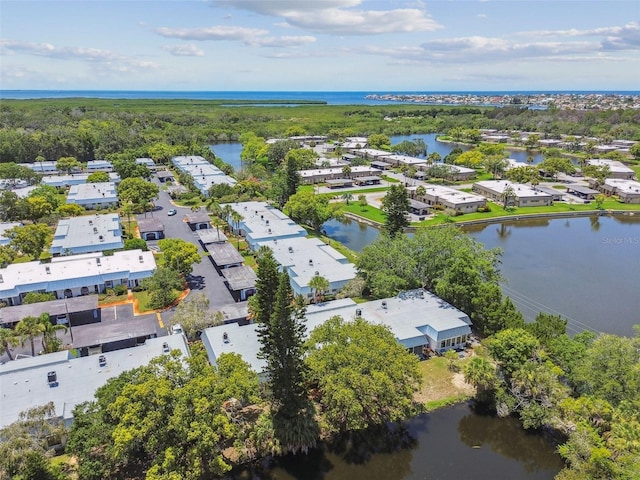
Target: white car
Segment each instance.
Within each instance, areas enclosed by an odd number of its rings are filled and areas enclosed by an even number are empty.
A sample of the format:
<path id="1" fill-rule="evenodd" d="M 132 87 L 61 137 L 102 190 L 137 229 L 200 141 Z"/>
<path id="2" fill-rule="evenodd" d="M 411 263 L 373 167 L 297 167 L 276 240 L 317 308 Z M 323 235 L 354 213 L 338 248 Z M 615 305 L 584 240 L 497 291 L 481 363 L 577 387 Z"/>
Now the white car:
<path id="1" fill-rule="evenodd" d="M 184 330 L 181 324 L 176 324 L 171 326 L 171 334 L 174 335 L 183 334 L 184 332 Z"/>

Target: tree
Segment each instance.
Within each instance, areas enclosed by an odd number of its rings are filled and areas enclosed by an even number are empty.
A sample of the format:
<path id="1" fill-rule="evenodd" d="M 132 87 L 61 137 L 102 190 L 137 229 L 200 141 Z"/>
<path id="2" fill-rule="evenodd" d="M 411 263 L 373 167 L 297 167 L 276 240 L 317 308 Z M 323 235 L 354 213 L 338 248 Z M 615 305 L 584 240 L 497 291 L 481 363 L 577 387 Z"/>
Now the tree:
<path id="1" fill-rule="evenodd" d="M 20 340 L 18 336 L 15 331 L 9 328 L 4 327 L 0 327 L 0 347 L 2 353 L 7 353 L 10 360 L 14 360 L 11 352 L 11 348 L 16 346 L 20 344 Z"/>
<path id="2" fill-rule="evenodd" d="M 512 185 L 506 185 L 501 194 L 500 197 L 503 203 L 503 209 L 506 210 L 510 208 L 512 203 L 516 198 L 516 193 Z"/>
<path id="3" fill-rule="evenodd" d="M 55 293 L 51 292 L 47 293 L 33 292 L 28 292 L 24 297 L 21 304 L 30 304 L 44 302 L 51 301 L 56 299 Z"/>
<path id="4" fill-rule="evenodd" d="M 456 351 L 451 349 L 449 349 L 444 353 L 444 357 L 447 361 L 449 371 L 453 371 L 457 370 L 455 363 L 458 359 L 458 355 Z"/>
<path id="5" fill-rule="evenodd" d="M 292 451 L 303 450 L 314 445 L 319 433 L 319 429 L 315 420 L 313 406 L 309 400 L 306 385 L 304 381 L 305 371 L 303 343 L 306 329 L 304 323 L 304 300 L 300 297 L 294 300 L 289 278 L 285 271 L 280 274 L 271 316 L 268 322 L 259 324 L 257 330 L 260 347 L 258 358 L 264 359 L 266 363 L 265 372 L 268 378 L 270 396 L 272 407 L 274 428 L 276 436 L 285 449 Z"/>
<path id="6" fill-rule="evenodd" d="M 345 178 L 350 178 L 352 171 L 352 169 L 350 165 L 344 165 L 342 169 L 342 174 L 343 174 Z"/>
<path id="7" fill-rule="evenodd" d="M 130 177 L 121 181 L 117 188 L 118 192 L 119 201 L 123 204 L 130 202 L 135 205 L 146 211 L 147 207 L 152 201 L 154 199 L 158 197 L 159 191 L 159 187 L 153 183 L 140 178 Z"/>
<path id="8" fill-rule="evenodd" d="M 87 211 L 83 207 L 77 204 L 64 204 L 59 206 L 56 210 L 60 216 L 65 217 L 74 217 L 83 215 Z"/>
<path id="9" fill-rule="evenodd" d="M 518 183 L 539 183 L 540 177 L 539 168 L 534 166 L 526 165 L 528 166 L 517 167 L 509 169 L 506 173 L 506 177 L 513 182 Z"/>
<path id="10" fill-rule="evenodd" d="M 358 195 L 358 202 L 360 206 L 361 211 L 364 211 L 366 208 L 368 204 L 366 195 L 365 194 L 362 194 Z"/>
<path id="11" fill-rule="evenodd" d="M 256 294 L 249 298 L 249 307 L 254 323 L 268 323 L 271 317 L 274 302 L 278 284 L 278 269 L 279 265 L 275 259 L 272 251 L 269 247 L 261 246 L 256 254 L 257 271 L 256 290 Z"/>
<path id="12" fill-rule="evenodd" d="M 56 163 L 56 169 L 65 173 L 69 174 L 76 170 L 80 169 L 83 165 L 74 157 L 60 157 Z"/>
<path id="13" fill-rule="evenodd" d="M 640 142 L 636 142 L 629 150 L 630 154 L 637 160 L 640 159 Z"/>
<path id="14" fill-rule="evenodd" d="M 534 322 L 525 325 L 525 329 L 537 338 L 544 347 L 548 346 L 552 341 L 561 336 L 566 334 L 567 320 L 559 315 L 554 315 L 546 313 L 540 312 L 536 317 Z"/>
<path id="15" fill-rule="evenodd" d="M 494 389 L 498 384 L 498 379 L 495 367 L 489 360 L 483 357 L 475 356 L 465 365 L 464 370 L 465 380 L 476 388 L 476 398 L 482 402 L 487 402 L 492 400 L 492 393 Z"/>
<path id="16" fill-rule="evenodd" d="M 341 197 L 345 202 L 348 206 L 353 198 L 353 194 L 349 192 L 345 192 Z"/>
<path id="17" fill-rule="evenodd" d="M 40 219 L 49 215 L 54 211 L 54 207 L 45 197 L 39 196 L 31 196 L 26 199 L 26 215 L 28 219 L 35 223 Z"/>
<path id="18" fill-rule="evenodd" d="M 501 178 L 504 173 L 506 168 L 509 164 L 508 161 L 501 157 L 492 155 L 485 158 L 483 164 L 486 170 L 491 173 L 494 179 L 498 178 L 499 175 Z"/>
<path id="19" fill-rule="evenodd" d="M 550 158 L 545 158 L 542 162 L 538 164 L 538 168 L 543 171 L 548 175 L 556 179 L 559 172 L 570 174 L 575 172 L 575 167 L 572 162 L 569 158 L 559 157 L 548 157 Z"/>
<path id="20" fill-rule="evenodd" d="M 42 346 L 44 353 L 53 353 L 58 351 L 62 348 L 62 343 L 55 332 L 60 331 L 68 332 L 68 327 L 61 324 L 54 325 L 51 321 L 48 313 L 42 313 L 38 318 L 43 327 Z"/>
<path id="21" fill-rule="evenodd" d="M 308 286 L 312 291 L 312 295 L 316 303 L 322 301 L 324 293 L 329 290 L 330 284 L 329 280 L 319 274 L 315 274 L 310 280 Z"/>
<path id="22" fill-rule="evenodd" d="M 370 323 L 360 317 L 346 323 L 341 317 L 333 317 L 314 329 L 306 343 L 308 350 L 306 360 L 309 370 L 309 380 L 316 391 L 328 432 L 335 433 L 357 430 L 407 418 L 419 411 L 413 399 L 421 384 L 421 377 L 417 357 L 409 352 L 398 342 L 389 328 L 383 325 Z"/>
<path id="23" fill-rule="evenodd" d="M 12 263 L 15 259 L 17 255 L 16 251 L 8 245 L 0 245 L 0 268 L 5 268 Z"/>
<path id="24" fill-rule="evenodd" d="M 10 239 L 10 246 L 19 252 L 32 257 L 37 260 L 43 251 L 48 238 L 50 234 L 50 230 L 48 226 L 44 224 L 37 223 L 20 227 L 14 227 L 6 231 L 5 236 Z"/>
<path id="25" fill-rule="evenodd" d="M 159 267 L 151 277 L 145 278 L 142 282 L 142 287 L 149 291 L 151 299 L 151 308 L 162 308 L 172 303 L 176 298 L 176 290 L 182 290 L 184 286 L 184 281 L 180 272 L 174 269 L 166 267 Z"/>
<path id="26" fill-rule="evenodd" d="M 21 199 L 15 192 L 3 189 L 0 192 L 0 221 L 7 222 L 21 220 L 27 218 L 26 205 L 26 200 Z"/>
<path id="27" fill-rule="evenodd" d="M 367 143 L 370 148 L 374 149 L 387 150 L 387 151 L 391 149 L 391 142 L 389 136 L 384 134 L 373 134 L 368 137 Z"/>
<path id="28" fill-rule="evenodd" d="M 224 319 L 222 312 L 217 311 L 215 312 L 210 310 L 210 302 L 204 293 L 198 293 L 190 296 L 178 305 L 170 321 L 171 325 L 179 324 L 183 326 L 187 338 L 194 339 L 206 328 L 218 325 L 222 323 Z"/>
<path id="29" fill-rule="evenodd" d="M 124 241 L 124 250 L 137 250 L 148 251 L 148 247 L 147 243 L 144 239 L 138 238 L 129 238 Z"/>
<path id="30" fill-rule="evenodd" d="M 54 209 L 58 208 L 61 204 L 61 198 L 56 187 L 49 185 L 44 184 L 40 184 L 29 192 L 28 198 L 35 197 L 43 197 Z"/>
<path id="31" fill-rule="evenodd" d="M 146 165 L 139 164 L 133 159 L 117 159 L 112 162 L 114 170 L 119 175 L 122 180 L 132 177 L 139 177 L 148 180 L 151 178 L 151 172 Z"/>
<path id="32" fill-rule="evenodd" d="M 87 176 L 87 183 L 103 183 L 108 182 L 110 181 L 110 177 L 108 173 L 106 172 L 94 172 Z"/>
<path id="33" fill-rule="evenodd" d="M 497 333 L 491 340 L 489 344 L 489 350 L 492 356 L 499 362 L 500 368 L 508 378 L 516 371 L 521 368 L 524 363 L 533 358 L 534 355 L 539 347 L 539 341 L 532 335 L 523 329 L 507 329 Z"/>
<path id="34" fill-rule="evenodd" d="M 282 204 L 285 204 L 289 199 L 289 198 L 297 192 L 297 189 L 301 182 L 301 178 L 297 164 L 294 157 L 288 154 L 287 155 L 284 165 L 285 181 L 286 186 L 285 195 L 282 200 Z"/>
<path id="35" fill-rule="evenodd" d="M 193 264 L 201 262 L 201 257 L 196 244 L 179 239 L 169 238 L 171 239 L 163 239 L 158 241 L 158 245 L 163 253 L 161 262 L 166 267 L 171 268 L 181 273 L 186 276 L 193 271 Z"/>
<path id="36" fill-rule="evenodd" d="M 61 478 L 50 464 L 48 457 L 52 455 L 52 446 L 61 442 L 65 429 L 55 410 L 54 402 L 50 402 L 45 405 L 31 408 L 20 413 L 18 420 L 0 430 L 0 479 L 11 478 L 18 480 L 55 480 Z"/>
<path id="37" fill-rule="evenodd" d="M 290 197 L 289 200 L 284 207 L 284 211 L 293 219 L 297 222 L 311 226 L 314 230 L 319 231 L 324 223 L 333 218 L 339 218 L 342 216 L 341 205 L 334 203 L 330 203 L 326 196 L 316 195 L 311 191 L 300 191 Z"/>
<path id="38" fill-rule="evenodd" d="M 382 210 L 386 216 L 384 227 L 384 231 L 392 238 L 397 234 L 402 232 L 405 227 L 409 225 L 408 214 L 410 205 L 408 191 L 402 184 L 395 184 L 390 187 L 382 201 Z"/>
<path id="39" fill-rule="evenodd" d="M 21 337 L 23 344 L 27 339 L 30 341 L 32 358 L 35 355 L 35 338 L 44 333 L 46 327 L 40 320 L 38 317 L 28 316 L 18 322 L 15 328 L 15 333 Z"/>

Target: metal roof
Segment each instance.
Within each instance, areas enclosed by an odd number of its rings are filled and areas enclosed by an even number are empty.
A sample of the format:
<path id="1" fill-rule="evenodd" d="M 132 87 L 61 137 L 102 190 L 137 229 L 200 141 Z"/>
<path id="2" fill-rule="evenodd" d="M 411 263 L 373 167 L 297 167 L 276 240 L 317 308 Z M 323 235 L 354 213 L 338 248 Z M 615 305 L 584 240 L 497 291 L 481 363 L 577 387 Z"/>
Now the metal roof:
<path id="1" fill-rule="evenodd" d="M 98 308 L 98 295 L 88 295 L 37 303 L 5 307 L 0 309 L 0 323 L 15 323 L 28 316 L 33 316 L 37 317 L 43 313 L 47 313 L 52 316 L 56 315 L 69 314 L 93 310 Z"/>
<path id="2" fill-rule="evenodd" d="M 226 243 L 211 243 L 207 245 L 207 249 L 216 265 L 221 268 L 229 265 L 240 264 L 244 263 L 244 259 L 232 244 Z"/>
<path id="3" fill-rule="evenodd" d="M 222 273 L 231 290 L 236 291 L 252 288 L 254 288 L 256 284 L 257 278 L 256 272 L 249 266 L 239 266 L 230 268 L 224 269 Z"/>

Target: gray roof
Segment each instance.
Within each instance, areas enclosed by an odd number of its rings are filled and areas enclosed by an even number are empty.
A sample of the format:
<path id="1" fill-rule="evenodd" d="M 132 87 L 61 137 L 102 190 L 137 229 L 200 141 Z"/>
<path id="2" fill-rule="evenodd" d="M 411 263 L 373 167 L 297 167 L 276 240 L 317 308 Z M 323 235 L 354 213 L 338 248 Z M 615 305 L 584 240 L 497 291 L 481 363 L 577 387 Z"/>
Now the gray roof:
<path id="1" fill-rule="evenodd" d="M 51 247 L 49 251 L 53 254 L 64 254 L 67 249 L 71 254 L 84 253 L 107 250 L 113 250 L 123 248 L 124 244 L 120 224 L 120 219 L 117 213 L 111 214 L 100 214 L 62 219 L 58 223 Z"/>
<path id="2" fill-rule="evenodd" d="M 48 313 L 50 316 L 75 313 L 98 309 L 98 295 L 88 295 L 50 301 L 0 308 L 0 324 L 5 323 L 15 323 L 28 316 L 38 317 L 43 313 Z"/>
<path id="3" fill-rule="evenodd" d="M 148 232 L 160 232 L 164 231 L 164 223 L 158 218 L 153 217 L 149 218 L 141 218 L 137 220 L 138 229 L 141 233 Z"/>
<path id="4" fill-rule="evenodd" d="M 188 223 L 202 223 L 207 222 L 207 224 L 211 220 L 208 213 L 199 211 L 197 212 L 193 212 L 189 213 L 185 216 L 187 220 Z"/>
<path id="5" fill-rule="evenodd" d="M 158 171 L 157 174 L 158 178 L 173 178 L 174 176 L 173 172 L 169 171 Z"/>
<path id="6" fill-rule="evenodd" d="M 568 191 L 572 191 L 586 195 L 595 195 L 601 192 L 598 191 L 585 186 L 575 185 L 571 185 L 566 187 Z"/>
<path id="7" fill-rule="evenodd" d="M 97 355 L 77 358 L 73 358 L 69 350 L 30 358 L 11 361 L 0 366 L 0 389 L 3 395 L 0 399 L 0 428 L 7 426 L 17 420 L 20 413 L 30 408 L 44 404 L 50 401 L 54 403 L 57 416 L 70 423 L 73 417 L 72 413 L 75 406 L 83 402 L 93 400 L 95 391 L 109 380 L 127 371 L 149 363 L 152 358 L 163 355 L 163 343 L 167 343 L 171 350 L 178 349 L 186 356 L 190 354 L 185 338 L 182 334 L 148 339 L 144 345 L 105 353 L 107 363 L 105 367 L 99 367 Z M 47 379 L 47 373 L 56 371 L 57 386 L 49 386 Z"/>
<path id="8" fill-rule="evenodd" d="M 197 234 L 201 242 L 206 245 L 218 243 L 223 243 L 227 241 L 227 238 L 223 231 L 218 228 L 211 228 L 209 229 L 198 230 Z M 211 248 L 207 247 L 210 252 Z"/>
<path id="9" fill-rule="evenodd" d="M 249 266 L 240 266 L 238 267 L 234 267 L 223 270 L 223 275 L 228 283 L 231 290 L 236 291 L 255 287 L 257 278 L 256 272 Z"/>
<path id="10" fill-rule="evenodd" d="M 341 178 L 339 179 L 330 179 L 326 180 L 326 183 L 332 185 L 336 185 L 353 184 L 354 180 L 345 178 Z"/>
<path id="11" fill-rule="evenodd" d="M 371 323 L 387 325 L 400 343 L 407 348 L 411 348 L 426 344 L 426 335 L 438 342 L 444 339 L 451 338 L 471 333 L 471 321 L 467 315 L 431 293 L 421 289 L 402 293 L 395 297 L 358 304 L 350 299 L 342 299 L 308 306 L 306 317 L 307 334 L 333 316 L 340 316 L 346 321 L 354 320 L 359 310 L 362 318 Z M 202 336 L 202 340 L 212 365 L 222 353 L 238 353 L 256 372 L 261 373 L 266 365 L 265 361 L 257 357 L 260 346 L 256 330 L 257 324 L 242 326 L 234 323 L 205 329 Z M 228 342 L 224 341 L 223 333 L 227 333 Z"/>
<path id="12" fill-rule="evenodd" d="M 419 209 L 423 209 L 431 207 L 428 204 L 417 200 L 411 199 L 409 199 L 410 206 L 413 208 Z"/>
<path id="13" fill-rule="evenodd" d="M 218 267 L 223 267 L 240 263 L 244 263 L 244 259 L 232 244 L 224 242 L 226 243 L 216 243 L 208 244 L 207 248 L 213 260 Z"/>

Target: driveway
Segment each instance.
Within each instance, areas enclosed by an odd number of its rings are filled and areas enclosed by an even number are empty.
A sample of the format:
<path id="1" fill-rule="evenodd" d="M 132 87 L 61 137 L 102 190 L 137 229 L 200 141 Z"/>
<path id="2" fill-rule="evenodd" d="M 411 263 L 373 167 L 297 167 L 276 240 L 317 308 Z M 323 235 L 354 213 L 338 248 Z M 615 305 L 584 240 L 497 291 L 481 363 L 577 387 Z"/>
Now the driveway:
<path id="1" fill-rule="evenodd" d="M 196 245 L 202 257 L 201 263 L 194 264 L 192 273 L 187 279 L 191 291 L 190 295 L 203 292 L 209 300 L 211 310 L 217 310 L 223 306 L 235 303 L 234 299 L 224 283 L 224 278 L 218 274 L 210 258 L 203 249 L 195 232 L 191 230 L 185 220 L 185 216 L 191 212 L 190 207 L 181 207 L 173 204 L 167 192 L 161 190 L 156 205 L 156 209 L 152 212 L 147 212 L 147 217 L 156 217 L 161 219 L 165 227 L 165 238 L 177 238 L 187 241 Z M 162 313 L 163 322 L 168 325 L 174 309 L 170 309 Z M 178 214 L 171 216 L 166 214 L 172 208 L 177 210 Z M 157 241 L 149 241 L 148 245 L 152 249 L 157 246 Z M 137 218 L 144 218 L 144 215 L 138 215 Z M 156 179 L 157 184 L 162 186 Z"/>

